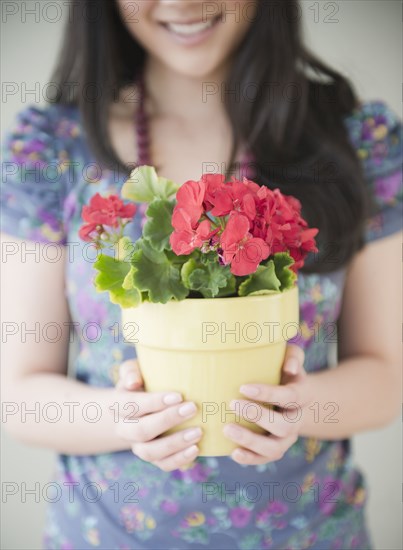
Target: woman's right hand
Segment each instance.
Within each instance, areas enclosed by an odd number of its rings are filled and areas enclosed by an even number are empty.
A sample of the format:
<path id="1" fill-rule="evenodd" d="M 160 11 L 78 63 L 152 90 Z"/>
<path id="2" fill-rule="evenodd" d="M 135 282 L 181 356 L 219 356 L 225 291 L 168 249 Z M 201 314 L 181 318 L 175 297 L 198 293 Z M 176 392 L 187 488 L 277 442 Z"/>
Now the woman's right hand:
<path id="1" fill-rule="evenodd" d="M 116 429 L 118 436 L 130 443 L 133 453 L 143 460 L 150 462 L 164 471 L 171 471 L 182 467 L 191 462 L 197 457 L 199 450 L 196 444 L 201 438 L 202 432 L 200 427 L 192 427 L 165 436 L 161 436 L 165 432 L 191 418 L 197 413 L 196 405 L 192 402 L 183 402 L 181 394 L 174 392 L 145 392 L 139 366 L 137 360 L 128 360 L 121 364 L 119 372 L 119 379 L 116 385 L 116 391 L 120 393 L 120 402 L 122 402 L 122 391 L 126 393 L 125 397 L 126 405 L 119 412 L 119 418 Z"/>

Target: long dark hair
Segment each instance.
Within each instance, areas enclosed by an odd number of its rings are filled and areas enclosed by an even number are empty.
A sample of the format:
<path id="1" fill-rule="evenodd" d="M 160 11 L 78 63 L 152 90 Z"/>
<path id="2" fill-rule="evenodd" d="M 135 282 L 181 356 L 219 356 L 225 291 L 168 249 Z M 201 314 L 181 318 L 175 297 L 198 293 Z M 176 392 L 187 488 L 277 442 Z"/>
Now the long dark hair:
<path id="1" fill-rule="evenodd" d="M 319 228 L 319 253 L 304 265 L 304 272 L 329 272 L 344 266 L 363 245 L 364 224 L 371 206 L 359 160 L 348 138 L 344 120 L 358 105 L 357 96 L 347 79 L 321 61 L 304 46 L 301 37 L 301 9 L 297 0 L 278 1 L 261 0 L 250 29 L 234 55 L 231 74 L 227 83 L 228 92 L 223 98 L 233 130 L 232 161 L 239 142 L 245 142 L 253 156 L 257 182 L 295 196 L 302 202 L 303 212 L 310 225 Z M 52 78 L 57 91 L 51 101 L 78 105 L 90 147 L 99 162 L 129 172 L 132 167 L 124 166 L 113 149 L 108 131 L 107 118 L 108 109 L 120 90 L 138 77 L 143 67 L 146 53 L 123 25 L 115 0 L 82 0 L 80 4 L 85 16 L 69 18 L 62 51 Z M 90 86 L 101 93 L 96 101 L 89 99 Z M 73 94 L 67 83 L 78 83 Z"/>

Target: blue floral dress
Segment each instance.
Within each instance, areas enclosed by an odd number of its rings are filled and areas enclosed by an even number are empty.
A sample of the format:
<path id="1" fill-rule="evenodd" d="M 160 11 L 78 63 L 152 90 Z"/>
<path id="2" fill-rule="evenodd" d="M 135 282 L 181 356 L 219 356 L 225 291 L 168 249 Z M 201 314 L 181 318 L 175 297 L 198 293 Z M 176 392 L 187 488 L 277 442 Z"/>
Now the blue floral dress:
<path id="1" fill-rule="evenodd" d="M 87 456 L 59 455 L 53 478 L 56 494 L 49 505 L 43 545 L 48 549 L 202 549 L 360 549 L 370 549 L 371 543 L 365 524 L 366 485 L 361 473 L 353 464 L 349 440 L 329 441 L 300 437 L 281 460 L 260 466 L 241 466 L 227 457 L 200 457 L 188 468 L 166 473 L 126 451 Z M 66 290 L 78 351 L 74 364 L 76 378 L 94 386 L 108 387 L 113 385 L 117 369 L 122 360 L 134 357 L 134 350 L 123 342 L 120 332 L 120 309 L 108 301 L 108 294 L 97 294 L 92 285 L 94 250 L 77 238 L 82 206 L 95 193 L 117 193 L 125 179 L 124 175 L 100 169 L 89 150 L 78 110 L 74 107 L 53 105 L 42 108 L 29 106 L 19 114 L 16 124 L 5 140 L 2 186 L 2 231 L 41 243 L 63 243 L 69 251 L 66 269 Z M 401 226 L 402 190 L 400 184 L 402 126 L 395 113 L 381 101 L 363 102 L 345 122 L 352 142 L 363 164 L 367 182 L 378 206 L 378 213 L 368 221 L 366 237 L 368 242 L 398 231 Z M 330 344 L 336 341 L 335 324 L 339 315 L 345 275 L 345 268 L 325 275 L 299 275 L 301 334 L 295 340 L 306 350 L 306 370 L 315 371 L 328 368 Z M 138 238 L 142 221 L 138 216 L 130 229 L 131 237 Z M 337 413 L 331 408 L 316 413 L 331 418 Z"/>

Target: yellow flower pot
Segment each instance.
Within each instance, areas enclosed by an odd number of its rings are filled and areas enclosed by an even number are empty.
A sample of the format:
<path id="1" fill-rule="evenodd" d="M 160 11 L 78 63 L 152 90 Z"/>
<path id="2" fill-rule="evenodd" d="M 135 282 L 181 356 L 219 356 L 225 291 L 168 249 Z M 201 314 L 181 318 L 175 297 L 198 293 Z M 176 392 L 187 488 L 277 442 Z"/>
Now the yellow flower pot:
<path id="1" fill-rule="evenodd" d="M 145 385 L 146 391 L 179 391 L 185 400 L 194 401 L 198 408 L 197 416 L 183 423 L 172 431 L 198 425 L 203 429 L 203 437 L 199 444 L 201 456 L 223 456 L 231 454 L 236 445 L 224 436 L 222 430 L 225 423 L 238 422 L 258 432 L 264 432 L 256 424 L 239 419 L 229 407 L 229 402 L 235 398 L 246 399 L 239 391 L 240 385 L 248 383 L 279 384 L 287 340 L 298 334 L 299 315 L 298 298 L 298 286 L 284 292 L 265 295 L 228 298 L 204 299 L 188 299 L 161 304 L 145 302 L 136 308 L 122 309 L 122 323 L 125 340 L 135 345 Z M 259 406 L 253 405 L 244 411 L 251 420 L 261 413 Z"/>

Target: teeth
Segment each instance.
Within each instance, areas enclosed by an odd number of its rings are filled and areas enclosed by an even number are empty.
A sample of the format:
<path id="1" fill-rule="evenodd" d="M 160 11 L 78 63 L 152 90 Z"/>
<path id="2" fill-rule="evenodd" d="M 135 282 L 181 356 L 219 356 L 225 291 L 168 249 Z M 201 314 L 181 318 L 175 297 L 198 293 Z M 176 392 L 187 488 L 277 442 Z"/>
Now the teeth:
<path id="1" fill-rule="evenodd" d="M 169 29 L 178 34 L 186 35 L 190 35 L 198 33 L 203 31 L 211 27 L 213 23 L 213 19 L 203 22 L 198 22 L 190 24 L 177 24 L 171 23 L 167 25 L 168 29 Z"/>

